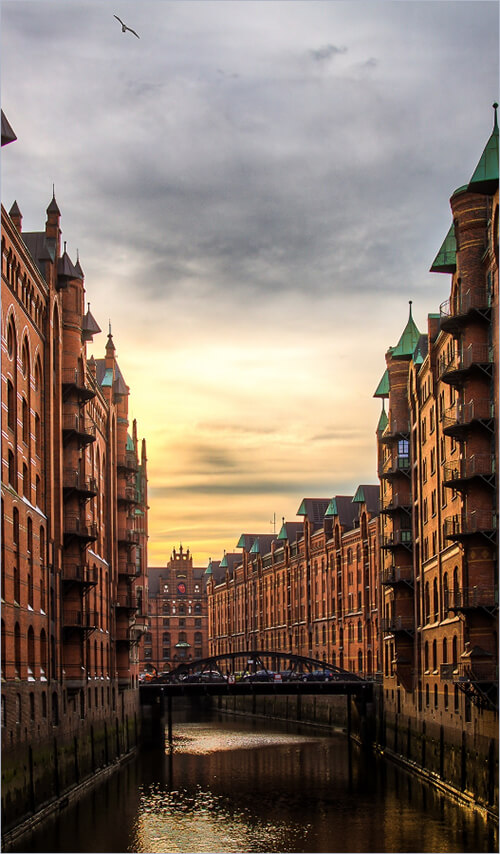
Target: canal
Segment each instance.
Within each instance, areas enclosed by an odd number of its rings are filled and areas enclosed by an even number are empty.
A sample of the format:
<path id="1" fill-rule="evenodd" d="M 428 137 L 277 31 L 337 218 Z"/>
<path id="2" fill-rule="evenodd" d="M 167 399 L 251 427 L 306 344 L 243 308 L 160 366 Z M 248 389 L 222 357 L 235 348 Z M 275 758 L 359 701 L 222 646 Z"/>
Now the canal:
<path id="1" fill-rule="evenodd" d="M 453 803 L 384 759 L 366 754 L 340 734 L 331 736 L 309 727 L 229 716 L 209 711 L 198 713 L 186 709 L 175 712 L 173 749 L 144 751 L 104 782 L 11 850 L 21 852 L 342 852 L 488 852 L 497 850 L 496 827 L 476 813 Z"/>

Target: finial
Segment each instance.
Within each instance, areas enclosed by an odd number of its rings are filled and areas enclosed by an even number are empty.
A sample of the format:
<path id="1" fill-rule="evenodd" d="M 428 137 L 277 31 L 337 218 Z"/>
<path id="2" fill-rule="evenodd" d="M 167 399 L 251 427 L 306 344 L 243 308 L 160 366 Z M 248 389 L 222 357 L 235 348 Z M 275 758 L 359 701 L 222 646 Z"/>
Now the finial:
<path id="1" fill-rule="evenodd" d="M 66 253 L 66 251 L 67 241 L 64 241 L 64 253 Z"/>
<path id="2" fill-rule="evenodd" d="M 497 102 L 494 102 L 493 105 L 492 105 L 495 112 L 494 115 L 494 128 L 496 128 L 498 126 L 497 121 L 497 112 L 498 106 L 499 106 Z"/>
<path id="3" fill-rule="evenodd" d="M 110 336 L 112 335 L 111 326 L 111 321 L 109 318 L 109 330 L 108 335 Z"/>
<path id="4" fill-rule="evenodd" d="M 79 261 L 79 252 L 78 247 L 76 251 L 77 255 L 77 264 Z"/>
<path id="5" fill-rule="evenodd" d="M 409 300 L 409 309 L 410 319 L 412 316 L 412 300 Z"/>
<path id="6" fill-rule="evenodd" d="M 55 199 L 55 185 L 53 182 L 53 199 Z"/>

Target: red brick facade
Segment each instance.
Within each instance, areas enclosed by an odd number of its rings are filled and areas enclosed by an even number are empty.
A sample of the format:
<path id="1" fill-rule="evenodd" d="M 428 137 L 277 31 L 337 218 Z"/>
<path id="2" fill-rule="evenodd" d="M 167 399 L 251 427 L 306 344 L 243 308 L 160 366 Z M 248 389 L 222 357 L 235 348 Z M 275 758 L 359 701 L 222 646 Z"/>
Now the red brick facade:
<path id="1" fill-rule="evenodd" d="M 182 662 L 187 662 L 207 655 L 208 649 L 207 639 L 208 633 L 207 604 L 205 570 L 193 566 L 193 559 L 188 548 L 185 552 L 181 544 L 179 551 L 174 548 L 170 559 L 165 567 L 148 567 L 149 593 L 149 610 L 146 633 L 141 640 L 140 651 L 141 666 L 147 671 L 168 672 Z"/>
<path id="2" fill-rule="evenodd" d="M 337 496 L 333 499 L 304 499 L 297 513 L 304 517 L 302 522 L 283 522 L 279 536 L 242 534 L 238 543 L 242 553 L 226 554 L 221 562 L 211 562 L 208 568 L 209 652 L 215 654 L 253 649 L 290 652 L 326 661 L 343 668 L 373 676 L 380 668 L 378 641 L 379 632 L 378 569 L 379 551 L 378 486 L 364 486 L 358 488 L 355 496 Z"/>
<path id="3" fill-rule="evenodd" d="M 2 442 L 1 479 L 2 507 L 1 570 L 2 616 L 2 747 L 5 762 L 11 749 L 19 755 L 24 746 L 79 733 L 85 722 L 113 720 L 135 713 L 138 675 L 138 639 L 144 627 L 147 606 L 147 479 L 145 445 L 138 445 L 136 426 L 128 433 L 128 389 L 120 372 L 110 331 L 104 359 L 87 358 L 87 344 L 100 329 L 89 311 L 85 311 L 84 277 L 78 260 L 75 265 L 61 246 L 61 216 L 54 197 L 48 207 L 45 228 L 40 232 L 23 232 L 21 212 L 14 203 L 9 216 L 2 206 L 1 415 Z"/>

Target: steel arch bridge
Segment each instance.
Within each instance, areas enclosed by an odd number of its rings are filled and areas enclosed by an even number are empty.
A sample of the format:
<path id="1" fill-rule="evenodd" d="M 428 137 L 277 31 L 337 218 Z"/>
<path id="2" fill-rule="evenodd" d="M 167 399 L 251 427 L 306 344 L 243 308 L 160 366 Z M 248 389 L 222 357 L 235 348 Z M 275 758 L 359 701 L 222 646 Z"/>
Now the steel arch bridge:
<path id="1" fill-rule="evenodd" d="M 181 663 L 166 675 L 155 677 L 152 682 L 168 684 L 178 679 L 197 674 L 226 676 L 236 674 L 247 674 L 251 680 L 258 670 L 273 674 L 284 674 L 287 679 L 292 680 L 305 677 L 312 679 L 315 672 L 320 671 L 324 674 L 328 673 L 328 680 L 339 682 L 364 684 L 366 680 L 356 674 L 324 661 L 303 656 L 292 653 L 273 650 L 262 650 L 252 649 L 209 656 Z"/>

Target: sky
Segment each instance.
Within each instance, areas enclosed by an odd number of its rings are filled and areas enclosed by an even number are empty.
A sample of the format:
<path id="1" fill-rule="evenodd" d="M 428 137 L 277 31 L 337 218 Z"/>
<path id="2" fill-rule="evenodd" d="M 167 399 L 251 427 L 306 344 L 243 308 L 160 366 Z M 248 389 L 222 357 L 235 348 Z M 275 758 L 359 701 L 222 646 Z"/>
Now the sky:
<path id="1" fill-rule="evenodd" d="M 377 483 L 375 433 L 381 405 L 372 395 L 385 369 L 385 350 L 396 344 L 408 318 L 408 300 L 421 333 L 427 330 L 427 319 L 449 295 L 450 276 L 428 272 L 451 223 L 449 196 L 470 179 L 493 127 L 492 103 L 498 99 L 498 3 L 472 0 L 365 2 L 361 0 L 156 0 L 81 2 L 77 0 L 1 0 L 1 104 L 19 140 L 2 150 L 1 197 L 7 211 L 17 199 L 26 231 L 42 230 L 54 183 L 69 257 L 79 256 L 92 313 L 104 331 L 89 345 L 88 354 L 103 358 L 109 319 L 120 367 L 131 390 L 130 411 L 147 443 L 149 482 L 149 566 L 165 565 L 174 546 L 189 547 L 197 567 L 234 549 L 241 533 L 279 532 L 282 517 L 294 521 L 302 498 L 352 494 L 360 483 Z M 122 32 L 115 14 L 138 33 Z"/>

